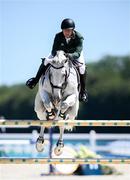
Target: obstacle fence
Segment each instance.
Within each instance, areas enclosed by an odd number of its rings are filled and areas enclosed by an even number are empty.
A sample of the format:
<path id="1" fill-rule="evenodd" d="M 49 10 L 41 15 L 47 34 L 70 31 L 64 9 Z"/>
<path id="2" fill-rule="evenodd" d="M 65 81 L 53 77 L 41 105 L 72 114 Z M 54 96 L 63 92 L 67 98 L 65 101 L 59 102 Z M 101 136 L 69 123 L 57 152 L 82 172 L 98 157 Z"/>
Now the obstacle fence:
<path id="1" fill-rule="evenodd" d="M 119 126 L 123 126 L 130 127 L 130 120 L 71 120 L 53 121 L 49 121 L 31 120 L 0 120 L 0 127 L 6 126 L 4 127 L 19 126 L 43 126 L 47 127 L 58 126 L 98 126 L 115 126 L 115 127 Z M 61 158 L 5 158 L 1 157 L 0 160 L 0 164 L 130 164 L 130 158 L 123 158 L 117 159 L 119 158 L 111 159 L 102 158 L 98 159 L 79 159 Z"/>
<path id="2" fill-rule="evenodd" d="M 55 121 L 57 120 L 53 121 L 46 121 L 42 120 L 44 121 L 36 120 L 0 120 L 0 126 L 9 126 L 7 127 L 16 126 L 44 126 L 48 127 L 57 126 L 69 126 L 67 125 L 72 126 L 125 126 L 130 127 L 130 120 L 67 120 Z"/>
<path id="3" fill-rule="evenodd" d="M 119 159 L 105 159 L 107 158 L 103 159 L 79 159 L 63 158 L 52 158 L 54 159 L 50 158 L 51 159 L 47 158 L 35 158 L 37 159 L 33 158 L 0 158 L 0 164 L 130 164 L 130 159 L 123 159 L 125 158 Z"/>

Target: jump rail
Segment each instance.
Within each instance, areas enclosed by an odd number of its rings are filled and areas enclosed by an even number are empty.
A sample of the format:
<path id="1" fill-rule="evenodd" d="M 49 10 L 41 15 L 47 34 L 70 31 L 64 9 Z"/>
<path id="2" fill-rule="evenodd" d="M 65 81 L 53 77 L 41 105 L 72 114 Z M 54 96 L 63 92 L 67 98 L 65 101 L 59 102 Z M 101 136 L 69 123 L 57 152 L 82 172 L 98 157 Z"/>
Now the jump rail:
<path id="1" fill-rule="evenodd" d="M 78 159 L 62 158 L 55 158 L 51 159 L 45 158 L 35 158 L 37 159 L 33 158 L 0 158 L 0 164 L 130 164 L 130 159 L 124 159 L 126 158 L 118 159 Z"/>
<path id="2" fill-rule="evenodd" d="M 57 120 L 53 121 L 46 121 L 42 120 L 44 121 L 36 120 L 0 120 L 0 126 L 4 126 L 8 127 L 15 126 L 43 126 L 47 127 L 56 126 L 69 126 L 67 125 L 72 126 L 117 126 L 115 127 L 120 126 L 125 126 L 130 127 L 130 120 L 67 120 L 55 121 Z"/>

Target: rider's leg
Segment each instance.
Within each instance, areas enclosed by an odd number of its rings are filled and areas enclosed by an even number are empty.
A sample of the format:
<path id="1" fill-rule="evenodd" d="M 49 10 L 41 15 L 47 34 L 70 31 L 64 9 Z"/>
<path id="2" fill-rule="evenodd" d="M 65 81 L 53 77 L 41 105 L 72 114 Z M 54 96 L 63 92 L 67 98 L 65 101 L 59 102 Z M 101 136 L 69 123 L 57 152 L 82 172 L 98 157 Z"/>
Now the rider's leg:
<path id="1" fill-rule="evenodd" d="M 43 75 L 44 75 L 46 71 L 46 69 L 47 69 L 49 65 L 49 61 L 51 61 L 52 57 L 50 54 L 47 58 L 43 58 L 42 61 L 42 62 L 35 77 L 32 78 L 27 81 L 26 84 L 30 89 L 33 89 L 35 87 L 39 80 L 42 74 Z"/>
<path id="2" fill-rule="evenodd" d="M 86 77 L 86 73 L 82 74 L 80 74 L 80 78 L 81 88 L 79 96 L 79 100 L 82 101 L 87 102 L 88 101 L 88 97 L 85 85 Z"/>
<path id="3" fill-rule="evenodd" d="M 26 84 L 30 89 L 33 89 L 35 87 L 39 80 L 42 74 L 44 75 L 47 68 L 44 64 L 43 62 L 42 62 L 35 77 L 32 78 L 27 81 Z"/>
<path id="4" fill-rule="evenodd" d="M 86 90 L 86 86 L 85 88 L 86 84 L 86 75 L 85 62 L 83 54 L 83 53 L 82 51 L 81 55 L 78 60 L 81 66 L 79 68 L 79 72 L 80 78 L 81 88 L 79 98 L 80 101 L 82 101 L 86 102 L 88 97 Z"/>

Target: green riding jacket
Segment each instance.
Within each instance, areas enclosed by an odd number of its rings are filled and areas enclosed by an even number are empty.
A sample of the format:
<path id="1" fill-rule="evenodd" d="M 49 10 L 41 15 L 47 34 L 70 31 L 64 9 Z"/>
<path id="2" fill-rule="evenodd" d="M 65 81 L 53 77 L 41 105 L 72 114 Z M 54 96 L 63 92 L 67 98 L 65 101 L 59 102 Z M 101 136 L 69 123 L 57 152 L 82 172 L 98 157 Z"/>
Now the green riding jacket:
<path id="1" fill-rule="evenodd" d="M 84 39 L 80 33 L 76 31 L 75 30 L 68 44 L 67 43 L 65 38 L 63 34 L 63 32 L 61 32 L 57 34 L 56 34 L 53 45 L 51 54 L 54 56 L 55 56 L 56 52 L 56 51 L 61 50 L 65 51 L 64 52 L 69 54 L 70 59 L 78 59 L 80 56 L 81 52 L 83 48 L 83 41 Z"/>

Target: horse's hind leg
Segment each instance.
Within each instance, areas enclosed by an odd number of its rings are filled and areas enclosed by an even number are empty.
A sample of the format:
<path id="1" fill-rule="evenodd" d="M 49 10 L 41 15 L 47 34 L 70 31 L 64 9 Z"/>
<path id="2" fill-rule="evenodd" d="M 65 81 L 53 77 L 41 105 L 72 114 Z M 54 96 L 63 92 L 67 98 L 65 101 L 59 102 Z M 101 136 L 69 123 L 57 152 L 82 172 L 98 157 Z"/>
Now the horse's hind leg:
<path id="1" fill-rule="evenodd" d="M 64 126 L 60 126 L 62 127 L 59 127 L 60 131 L 60 136 L 57 142 L 56 146 L 54 150 L 54 153 L 58 156 L 62 154 L 64 145 L 63 139 L 64 129 L 65 129 Z"/>
<path id="2" fill-rule="evenodd" d="M 41 126 L 40 133 L 40 134 L 36 142 L 36 148 L 38 152 L 42 152 L 44 149 L 44 133 L 45 127 Z"/>

